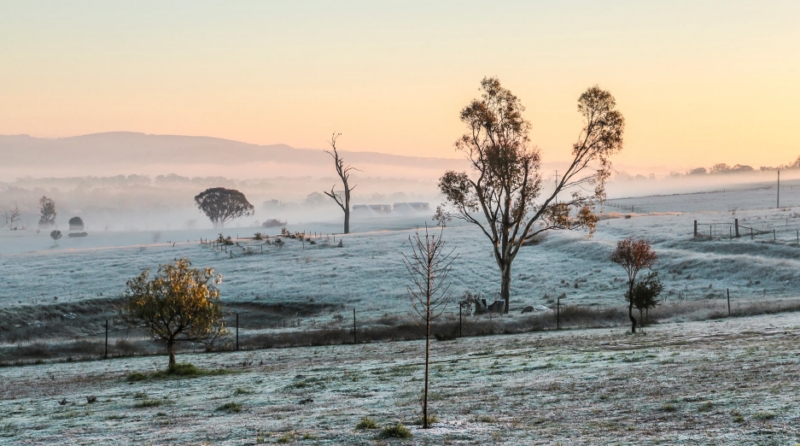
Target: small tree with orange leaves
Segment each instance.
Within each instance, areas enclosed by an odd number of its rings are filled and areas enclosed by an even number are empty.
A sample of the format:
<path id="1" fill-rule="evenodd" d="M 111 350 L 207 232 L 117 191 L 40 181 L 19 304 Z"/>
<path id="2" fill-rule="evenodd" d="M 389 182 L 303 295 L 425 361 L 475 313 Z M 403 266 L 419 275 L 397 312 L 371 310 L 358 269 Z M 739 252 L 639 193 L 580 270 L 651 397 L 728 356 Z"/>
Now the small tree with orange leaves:
<path id="1" fill-rule="evenodd" d="M 628 289 L 625 296 L 629 303 L 629 317 L 632 324 L 632 333 L 636 333 L 636 326 L 637 322 L 633 314 L 633 308 L 635 304 L 634 294 L 636 283 L 636 279 L 639 272 L 644 269 L 649 269 L 653 266 L 657 259 L 657 255 L 651 247 L 649 240 L 630 237 L 625 239 L 618 241 L 617 246 L 611 257 L 611 261 L 618 264 L 624 268 L 628 277 Z"/>
<path id="2" fill-rule="evenodd" d="M 174 371 L 176 366 L 174 347 L 177 342 L 203 342 L 210 343 L 226 332 L 222 318 L 222 309 L 218 290 L 215 285 L 221 284 L 221 275 L 215 275 L 213 269 L 208 268 L 202 269 L 191 268 L 191 262 L 186 259 L 179 259 L 173 264 L 160 265 L 157 274 L 151 278 L 149 270 L 145 270 L 137 277 L 127 282 L 126 299 L 120 316 L 127 322 L 142 327 L 150 334 L 166 343 L 169 356 L 169 372 Z"/>

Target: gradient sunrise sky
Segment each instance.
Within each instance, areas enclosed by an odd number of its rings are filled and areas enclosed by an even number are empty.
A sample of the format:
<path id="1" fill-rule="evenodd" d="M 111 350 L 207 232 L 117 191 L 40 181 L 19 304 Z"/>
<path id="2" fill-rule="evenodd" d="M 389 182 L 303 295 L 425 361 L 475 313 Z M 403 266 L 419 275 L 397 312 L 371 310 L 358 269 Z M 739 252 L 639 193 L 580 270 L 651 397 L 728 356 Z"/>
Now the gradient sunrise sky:
<path id="1" fill-rule="evenodd" d="M 800 123 L 800 2 L 794 1 L 496 1 L 107 1 L 0 1 L 0 134 L 28 134 L 39 137 L 60 137 L 119 130 L 161 134 L 206 135 L 262 144 L 283 143 L 296 147 L 322 147 L 334 129 L 345 134 L 339 142 L 343 149 L 427 156 L 457 157 L 452 144 L 464 130 L 457 113 L 476 95 L 483 76 L 495 76 L 522 99 L 533 127 L 532 140 L 543 149 L 544 161 L 563 161 L 581 126 L 575 101 L 584 89 L 595 84 L 611 91 L 627 120 L 626 149 L 615 161 L 630 165 L 691 167 L 719 162 L 768 165 L 790 162 L 800 154 L 796 129 Z"/>

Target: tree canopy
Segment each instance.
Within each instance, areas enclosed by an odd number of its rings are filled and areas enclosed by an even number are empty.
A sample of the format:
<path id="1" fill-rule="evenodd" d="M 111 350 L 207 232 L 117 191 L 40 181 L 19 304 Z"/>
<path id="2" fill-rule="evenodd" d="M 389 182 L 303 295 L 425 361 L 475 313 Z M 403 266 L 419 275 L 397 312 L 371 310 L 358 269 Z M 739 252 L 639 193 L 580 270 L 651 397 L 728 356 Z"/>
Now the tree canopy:
<path id="1" fill-rule="evenodd" d="M 144 271 L 136 277 L 128 281 L 121 317 L 130 324 L 141 326 L 151 335 L 165 342 L 168 350 L 170 370 L 174 370 L 176 364 L 174 350 L 175 343 L 180 341 L 197 342 L 212 342 L 225 332 L 219 291 L 215 286 L 221 283 L 221 275 L 215 275 L 213 269 L 207 268 L 201 269 L 191 268 L 191 262 L 186 259 L 179 259 L 173 264 L 160 265 L 157 273 L 151 278 L 149 269 Z"/>
<path id="2" fill-rule="evenodd" d="M 596 86 L 586 90 L 578 99 L 578 110 L 584 121 L 584 126 L 572 151 L 573 160 L 557 179 L 554 189 L 539 202 L 540 196 L 544 190 L 540 150 L 531 143 L 529 135 L 531 124 L 522 116 L 525 108 L 519 99 L 495 78 L 484 78 L 481 83 L 482 95 L 462 109 L 460 117 L 468 130 L 455 144 L 457 150 L 464 153 L 471 167 L 472 173 L 448 171 L 440 178 L 439 188 L 454 216 L 477 225 L 491 243 L 495 260 L 501 272 L 501 295 L 508 313 L 512 263 L 526 239 L 547 230 L 587 228 L 593 234 L 597 220 L 591 209 L 594 202 L 605 198 L 605 182 L 611 171 L 610 156 L 622 150 L 624 121 L 612 95 Z M 450 214 L 437 209 L 437 221 L 446 221 Z"/>
<path id="3" fill-rule="evenodd" d="M 219 187 L 208 189 L 195 196 L 194 199 L 198 207 L 211 221 L 215 228 L 223 228 L 225 224 L 237 218 L 245 216 L 252 216 L 254 213 L 254 207 L 247 200 L 244 194 L 237 190 Z"/>

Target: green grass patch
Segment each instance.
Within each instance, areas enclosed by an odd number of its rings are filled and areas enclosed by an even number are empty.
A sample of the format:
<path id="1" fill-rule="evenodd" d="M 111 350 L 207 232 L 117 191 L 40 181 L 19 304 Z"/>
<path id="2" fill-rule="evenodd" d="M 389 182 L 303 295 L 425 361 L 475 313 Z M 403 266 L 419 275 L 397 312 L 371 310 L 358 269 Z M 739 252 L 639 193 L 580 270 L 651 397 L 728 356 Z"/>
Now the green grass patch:
<path id="1" fill-rule="evenodd" d="M 217 411 L 224 411 L 230 413 L 238 413 L 242 411 L 242 406 L 240 403 L 232 402 L 228 402 L 216 408 Z"/>
<path id="2" fill-rule="evenodd" d="M 439 420 L 436 416 L 432 415 L 428 416 L 427 420 L 429 426 L 435 423 L 439 422 Z M 424 420 L 422 415 L 418 419 L 414 420 L 413 424 L 416 425 L 420 425 L 420 426 L 424 424 L 423 422 Z"/>
<path id="3" fill-rule="evenodd" d="M 157 399 L 143 399 L 139 401 L 138 401 L 134 404 L 134 408 L 145 408 L 158 407 L 165 403 L 161 400 Z"/>
<path id="4" fill-rule="evenodd" d="M 384 427 L 379 433 L 379 437 L 383 439 L 394 438 L 407 439 L 412 437 L 411 431 L 402 424 L 398 422 L 396 425 L 388 426 Z"/>
<path id="5" fill-rule="evenodd" d="M 231 374 L 236 372 L 227 369 L 209 370 L 199 369 L 191 363 L 179 363 L 172 370 L 159 371 L 148 374 L 140 372 L 132 372 L 125 377 L 128 382 L 135 382 L 147 380 L 177 379 L 186 378 L 192 378 L 208 376 L 218 376 Z"/>
<path id="6" fill-rule="evenodd" d="M 769 412 L 764 411 L 762 412 L 758 412 L 753 415 L 753 418 L 757 420 L 764 421 L 771 420 L 775 418 L 776 414 Z"/>
<path id="7" fill-rule="evenodd" d="M 364 416 L 359 422 L 356 426 L 356 429 L 360 430 L 364 430 L 377 429 L 378 427 L 377 423 L 373 420 L 371 418 Z"/>
<path id="8" fill-rule="evenodd" d="M 667 404 L 663 404 L 660 408 L 660 410 L 664 412 L 673 413 L 677 411 L 677 407 L 674 405 L 670 403 L 665 403 Z"/>

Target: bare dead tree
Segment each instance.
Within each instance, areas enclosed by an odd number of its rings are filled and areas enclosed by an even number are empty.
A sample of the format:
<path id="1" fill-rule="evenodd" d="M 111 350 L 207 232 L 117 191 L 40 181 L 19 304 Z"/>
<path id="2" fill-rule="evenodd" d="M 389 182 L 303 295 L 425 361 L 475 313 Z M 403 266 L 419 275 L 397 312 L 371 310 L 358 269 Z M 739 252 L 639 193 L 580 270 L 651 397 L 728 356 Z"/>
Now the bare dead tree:
<path id="1" fill-rule="evenodd" d="M 21 216 L 21 212 L 15 203 L 12 208 L 4 210 L 4 215 L 5 225 L 11 230 L 17 229 L 15 225 L 19 220 Z"/>
<path id="2" fill-rule="evenodd" d="M 605 198 L 605 182 L 611 171 L 610 156 L 621 150 L 623 144 L 624 118 L 617 109 L 612 95 L 596 86 L 586 90 L 578 99 L 578 110 L 584 121 L 584 126 L 572 150 L 572 160 L 551 193 L 540 198 L 542 191 L 541 159 L 539 149 L 532 145 L 529 138 L 530 124 L 523 116 L 524 108 L 520 100 L 494 78 L 485 78 L 482 82 L 483 98 L 474 100 L 462 109 L 460 116 L 468 131 L 455 144 L 457 150 L 463 152 L 470 164 L 472 173 L 448 171 L 440 178 L 439 189 L 454 212 L 453 216 L 476 225 L 491 242 L 494 257 L 501 274 L 501 296 L 505 303 L 504 313 L 508 313 L 509 307 L 512 264 L 525 241 L 542 232 L 555 229 L 588 229 L 591 236 L 596 228 L 597 219 L 591 206 Z"/>
<path id="3" fill-rule="evenodd" d="M 349 183 L 350 172 L 357 169 L 351 166 L 345 166 L 343 159 L 339 156 L 336 145 L 336 140 L 342 133 L 333 133 L 329 143 L 332 148 L 332 151 L 326 151 L 334 160 L 336 172 L 342 182 L 344 191 L 343 195 L 335 191 L 335 185 L 332 186 L 330 192 L 324 191 L 324 193 L 335 201 L 344 212 L 344 233 L 348 234 L 350 230 L 350 203 L 351 191 L 355 189 L 356 185 L 350 186 Z"/>
<path id="4" fill-rule="evenodd" d="M 403 254 L 403 260 L 410 277 L 412 284 L 408 286 L 408 292 L 414 310 L 424 321 L 426 326 L 425 369 L 425 375 L 423 399 L 423 412 L 422 421 L 424 430 L 428 428 L 428 400 L 431 323 L 442 314 L 451 300 L 449 289 L 450 284 L 447 279 L 457 255 L 453 255 L 454 249 L 446 252 L 443 237 L 444 226 L 440 231 L 439 236 L 429 234 L 426 224 L 424 238 L 418 231 L 413 237 L 409 236 L 412 251 L 410 255 Z"/>

